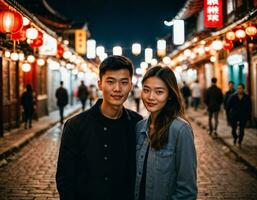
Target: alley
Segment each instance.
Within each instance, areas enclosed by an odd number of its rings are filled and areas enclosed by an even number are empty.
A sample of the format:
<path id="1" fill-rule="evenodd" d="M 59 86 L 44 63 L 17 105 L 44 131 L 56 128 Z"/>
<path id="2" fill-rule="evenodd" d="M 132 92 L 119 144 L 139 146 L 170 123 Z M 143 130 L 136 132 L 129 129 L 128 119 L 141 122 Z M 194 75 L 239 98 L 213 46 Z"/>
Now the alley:
<path id="1" fill-rule="evenodd" d="M 0 200 L 11 200 L 15 199 L 20 200 L 27 200 L 32 199 L 36 200 L 47 199 L 58 199 L 58 194 L 56 189 L 55 180 L 56 162 L 58 154 L 58 149 L 60 141 L 62 127 L 60 125 L 56 125 L 40 137 L 33 140 L 15 155 L 11 157 L 11 161 L 0 169 Z M 210 199 L 232 199 L 239 200 L 243 199 L 247 200 L 256 199 L 257 193 L 257 180 L 256 175 L 247 168 L 244 164 L 237 160 L 231 152 L 217 140 L 210 137 L 205 130 L 202 129 L 192 121 L 192 125 L 194 130 L 198 159 L 198 183 L 199 191 L 198 198 L 199 200 Z"/>

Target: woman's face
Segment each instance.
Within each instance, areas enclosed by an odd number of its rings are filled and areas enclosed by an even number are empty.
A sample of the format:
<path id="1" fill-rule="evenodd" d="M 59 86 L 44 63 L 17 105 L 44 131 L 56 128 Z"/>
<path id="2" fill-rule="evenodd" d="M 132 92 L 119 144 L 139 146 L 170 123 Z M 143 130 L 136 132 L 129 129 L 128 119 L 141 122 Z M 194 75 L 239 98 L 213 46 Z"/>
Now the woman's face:
<path id="1" fill-rule="evenodd" d="M 164 82 L 159 78 L 155 76 L 147 78 L 143 84 L 143 87 L 141 95 L 142 100 L 147 110 L 152 114 L 158 114 L 166 104 L 168 100 L 169 96 L 169 92 L 168 88 Z"/>

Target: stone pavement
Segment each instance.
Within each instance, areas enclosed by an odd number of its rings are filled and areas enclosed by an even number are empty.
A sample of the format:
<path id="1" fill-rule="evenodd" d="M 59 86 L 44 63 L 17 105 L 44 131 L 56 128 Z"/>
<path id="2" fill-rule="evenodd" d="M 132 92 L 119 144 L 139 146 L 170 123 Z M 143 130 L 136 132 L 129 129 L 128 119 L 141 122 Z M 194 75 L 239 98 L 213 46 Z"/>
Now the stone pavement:
<path id="1" fill-rule="evenodd" d="M 20 128 L 16 129 L 13 130 L 7 133 L 5 133 L 4 137 L 0 138 L 0 166 L 6 164 L 7 162 L 7 157 L 11 155 L 15 152 L 16 152 L 34 138 L 40 135 L 53 126 L 58 123 L 60 118 L 59 115 L 59 110 L 52 112 L 47 116 L 45 116 L 36 121 L 33 120 L 32 124 L 32 128 L 24 130 L 23 125 L 23 123 Z M 73 106 L 66 107 L 64 111 L 64 117 L 67 118 L 76 113 L 80 111 L 81 105 L 77 104 Z"/>
<path id="2" fill-rule="evenodd" d="M 253 170 L 257 173 L 257 129 L 251 128 L 246 128 L 245 130 L 245 134 L 241 149 L 233 144 L 233 138 L 231 132 L 231 127 L 227 125 L 224 112 L 222 110 L 219 115 L 218 135 L 217 138 L 213 136 L 212 135 L 213 139 L 218 139 L 225 145 L 239 158 L 247 165 Z M 189 119 L 195 122 L 201 127 L 206 130 L 206 134 L 209 134 L 207 133 L 208 127 L 208 118 L 207 111 L 203 109 L 198 109 L 200 110 L 195 111 L 191 108 L 188 108 L 190 109 L 186 112 Z"/>

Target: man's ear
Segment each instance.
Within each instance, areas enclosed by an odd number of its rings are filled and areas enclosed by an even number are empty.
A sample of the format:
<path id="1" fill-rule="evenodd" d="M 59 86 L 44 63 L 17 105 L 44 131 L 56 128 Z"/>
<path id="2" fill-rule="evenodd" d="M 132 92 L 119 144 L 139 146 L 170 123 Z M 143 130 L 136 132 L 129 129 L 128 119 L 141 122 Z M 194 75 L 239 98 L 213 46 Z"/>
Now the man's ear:
<path id="1" fill-rule="evenodd" d="M 103 91 L 102 90 L 102 80 L 98 80 L 97 84 L 98 82 L 98 86 L 99 90 Z"/>

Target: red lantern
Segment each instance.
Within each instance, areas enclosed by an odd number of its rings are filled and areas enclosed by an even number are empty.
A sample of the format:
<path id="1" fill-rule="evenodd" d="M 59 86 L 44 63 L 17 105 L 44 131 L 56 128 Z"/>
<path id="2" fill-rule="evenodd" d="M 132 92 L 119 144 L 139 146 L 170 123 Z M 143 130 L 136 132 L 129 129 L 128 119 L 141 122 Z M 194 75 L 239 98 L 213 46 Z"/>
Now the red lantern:
<path id="1" fill-rule="evenodd" d="M 22 29 L 15 33 L 12 33 L 11 35 L 11 39 L 14 40 L 25 41 L 26 39 L 26 32 L 24 28 L 22 28 Z"/>
<path id="2" fill-rule="evenodd" d="M 63 53 L 64 53 L 64 49 L 61 44 L 58 44 L 57 47 L 57 55 L 58 57 L 62 57 Z"/>
<path id="3" fill-rule="evenodd" d="M 226 33 L 226 39 L 230 41 L 236 40 L 235 39 L 236 37 L 234 32 L 232 31 L 230 31 Z"/>
<path id="4" fill-rule="evenodd" d="M 32 40 L 31 44 L 30 42 L 30 47 L 35 48 L 39 47 L 43 45 L 43 38 L 37 38 L 34 40 Z"/>
<path id="5" fill-rule="evenodd" d="M 231 41 L 225 40 L 223 43 L 223 47 L 225 50 L 229 50 L 233 48 L 233 42 Z"/>
<path id="6" fill-rule="evenodd" d="M 23 22 L 22 15 L 16 12 L 10 11 L 3 11 L 1 12 L 0 13 L 0 32 L 7 33 L 14 33 L 18 31 L 22 28 Z"/>
<path id="7" fill-rule="evenodd" d="M 255 36 L 257 32 L 257 30 L 255 26 L 252 25 L 248 26 L 245 30 L 246 34 L 252 38 L 254 37 L 252 36 Z"/>

